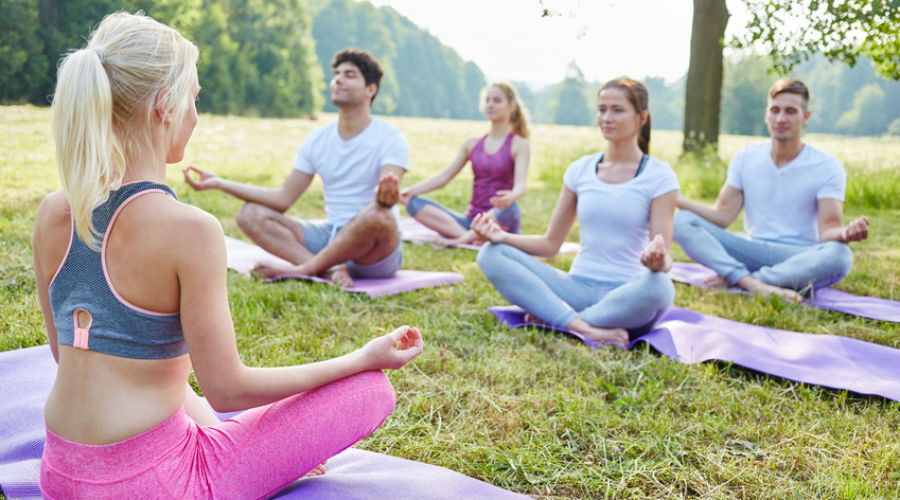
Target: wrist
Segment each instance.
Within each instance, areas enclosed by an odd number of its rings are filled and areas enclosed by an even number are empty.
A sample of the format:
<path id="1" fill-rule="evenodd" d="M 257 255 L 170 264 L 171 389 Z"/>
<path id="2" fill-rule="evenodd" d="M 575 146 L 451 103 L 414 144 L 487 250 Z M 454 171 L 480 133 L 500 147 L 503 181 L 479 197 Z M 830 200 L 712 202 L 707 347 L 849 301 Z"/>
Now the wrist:
<path id="1" fill-rule="evenodd" d="M 346 355 L 347 361 L 350 368 L 348 376 L 356 373 L 373 370 L 374 369 L 370 360 L 365 351 L 365 346 L 351 352 Z"/>

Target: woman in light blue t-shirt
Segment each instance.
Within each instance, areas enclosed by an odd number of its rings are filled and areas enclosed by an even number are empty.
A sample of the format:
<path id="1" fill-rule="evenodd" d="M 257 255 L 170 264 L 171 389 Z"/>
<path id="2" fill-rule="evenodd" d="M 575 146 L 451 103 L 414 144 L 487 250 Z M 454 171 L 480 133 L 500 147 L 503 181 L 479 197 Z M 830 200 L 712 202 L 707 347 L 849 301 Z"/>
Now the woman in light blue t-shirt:
<path id="1" fill-rule="evenodd" d="M 629 339 L 647 333 L 671 305 L 674 298 L 674 286 L 666 274 L 671 266 L 670 248 L 673 228 L 673 217 L 679 190 L 677 178 L 669 165 L 649 155 L 650 125 L 647 90 L 641 83 L 627 78 L 619 78 L 606 83 L 599 91 L 597 121 L 608 144 L 608 151 L 585 156 L 572 163 L 565 171 L 561 193 L 544 235 L 519 235 L 506 232 L 487 215 L 477 216 L 471 227 L 488 243 L 479 252 L 478 263 L 489 280 L 506 299 L 528 311 L 532 319 L 576 332 L 593 341 L 626 347 Z M 551 257 L 557 253 L 577 217 L 580 222 L 581 248 L 568 273 L 547 265 L 533 256 Z"/>

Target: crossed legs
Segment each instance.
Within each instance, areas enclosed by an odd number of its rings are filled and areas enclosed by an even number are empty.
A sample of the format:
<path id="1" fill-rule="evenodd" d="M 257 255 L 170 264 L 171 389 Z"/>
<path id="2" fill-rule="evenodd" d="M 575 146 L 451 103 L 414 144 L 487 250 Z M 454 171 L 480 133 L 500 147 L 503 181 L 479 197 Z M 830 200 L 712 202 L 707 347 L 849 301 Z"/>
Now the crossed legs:
<path id="1" fill-rule="evenodd" d="M 268 266 L 259 266 L 256 271 L 268 277 L 285 274 L 322 275 L 343 286 L 352 286 L 351 270 L 344 264 L 350 260 L 359 269 L 375 264 L 397 253 L 400 242 L 398 229 L 391 210 L 373 202 L 368 205 L 336 233 L 332 240 L 319 249 L 309 245 L 307 231 L 301 221 L 257 203 L 246 203 L 235 218 L 239 228 L 255 243 L 269 252 L 291 262 L 294 266 L 283 268 Z M 393 274 L 394 270 L 385 273 Z"/>
<path id="2" fill-rule="evenodd" d="M 674 287 L 670 279 L 663 273 L 643 272 L 628 283 L 604 282 L 563 272 L 512 246 L 500 244 L 485 244 L 479 252 L 478 263 L 486 276 L 504 298 L 551 325 L 569 329 L 601 343 L 612 343 L 622 347 L 626 346 L 630 336 L 638 336 L 647 332 L 672 304 L 674 297 Z"/>
<path id="3" fill-rule="evenodd" d="M 827 287 L 839 282 L 849 272 L 852 262 L 852 254 L 847 244 L 832 241 L 811 245 L 800 245 L 758 240 L 730 232 L 688 210 L 678 210 L 674 220 L 674 238 L 690 258 L 714 270 L 719 275 L 710 285 L 737 285 L 752 292 L 781 295 L 790 300 L 798 300 L 802 298 L 796 291 L 805 292 L 809 290 Z"/>

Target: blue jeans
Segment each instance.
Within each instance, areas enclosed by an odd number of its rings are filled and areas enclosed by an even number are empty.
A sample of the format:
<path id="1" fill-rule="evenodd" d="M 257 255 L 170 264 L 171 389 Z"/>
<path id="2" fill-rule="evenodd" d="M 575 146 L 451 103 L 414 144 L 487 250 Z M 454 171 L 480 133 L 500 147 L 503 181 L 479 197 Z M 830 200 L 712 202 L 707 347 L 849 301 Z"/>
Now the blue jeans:
<path id="1" fill-rule="evenodd" d="M 417 213 L 426 205 L 430 205 L 440 210 L 449 215 L 466 230 L 470 230 L 472 220 L 456 212 L 445 207 L 439 203 L 427 198 L 416 196 L 411 198 L 406 207 L 406 209 L 410 216 L 414 218 Z M 493 209 L 492 212 L 499 224 L 509 232 L 516 233 L 520 232 L 520 224 L 521 216 L 520 209 L 517 203 L 515 203 L 504 209 Z"/>
<path id="2" fill-rule="evenodd" d="M 592 326 L 607 328 L 625 328 L 632 339 L 649 331 L 673 303 L 675 291 L 672 281 L 665 273 L 644 271 L 627 283 L 596 280 L 583 276 L 570 274 L 553 267 L 511 245 L 486 243 L 479 251 L 477 262 L 488 279 L 503 297 L 511 303 L 517 305 L 555 327 L 564 327 L 578 316 Z"/>
<path id="3" fill-rule="evenodd" d="M 689 210 L 679 210 L 674 217 L 674 239 L 691 259 L 712 269 L 733 285 L 748 274 L 767 284 L 802 291 L 828 287 L 838 282 L 848 274 L 852 264 L 852 252 L 844 242 L 830 241 L 811 245 L 793 244 L 760 239 L 753 239 L 746 235 L 729 232 Z"/>

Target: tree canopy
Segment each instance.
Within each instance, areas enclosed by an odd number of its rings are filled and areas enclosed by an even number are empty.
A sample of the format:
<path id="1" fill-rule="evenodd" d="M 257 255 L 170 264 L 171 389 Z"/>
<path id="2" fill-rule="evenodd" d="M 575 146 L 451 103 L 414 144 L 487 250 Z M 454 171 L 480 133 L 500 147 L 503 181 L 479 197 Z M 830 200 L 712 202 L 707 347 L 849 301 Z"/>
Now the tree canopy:
<path id="1" fill-rule="evenodd" d="M 367 2 L 341 0 L 69 0 L 0 0 L 0 66 L 0 102 L 28 102 L 47 106 L 55 86 L 55 69 L 62 54 L 84 45 L 87 36 L 105 15 L 118 10 L 133 12 L 141 10 L 163 23 L 173 26 L 200 48 L 198 74 L 203 88 L 199 103 L 200 111 L 224 114 L 244 114 L 284 117 L 317 114 L 325 102 L 332 55 L 338 50 L 352 45 L 371 52 L 381 61 L 385 74 L 375 106 L 375 112 L 413 116 L 479 118 L 478 93 L 485 84 L 485 76 L 475 63 L 463 61 L 457 53 L 392 9 L 378 8 Z M 314 23 L 310 10 L 316 14 Z"/>
<path id="2" fill-rule="evenodd" d="M 743 0 L 751 15 L 746 30 L 731 41 L 732 45 L 738 47 L 750 47 L 761 44 L 767 49 L 777 72 L 787 73 L 797 64 L 808 59 L 812 54 L 822 53 L 830 60 L 840 60 L 854 67 L 859 56 L 866 56 L 873 61 L 879 74 L 891 79 L 900 80 L 900 0 Z"/>

